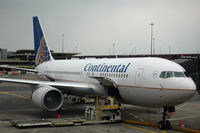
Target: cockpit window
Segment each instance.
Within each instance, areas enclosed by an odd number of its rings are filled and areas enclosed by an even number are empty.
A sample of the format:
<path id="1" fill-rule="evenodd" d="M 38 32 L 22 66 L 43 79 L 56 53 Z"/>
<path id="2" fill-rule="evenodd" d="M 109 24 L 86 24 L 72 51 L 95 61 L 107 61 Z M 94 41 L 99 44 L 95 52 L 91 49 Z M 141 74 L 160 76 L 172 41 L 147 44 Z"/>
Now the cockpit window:
<path id="1" fill-rule="evenodd" d="M 161 72 L 160 77 L 161 78 L 165 78 L 166 72 Z"/>
<path id="2" fill-rule="evenodd" d="M 173 77 L 173 72 L 167 72 L 166 77 L 167 78 Z"/>
<path id="3" fill-rule="evenodd" d="M 183 72 L 174 72 L 174 77 L 185 77 Z"/>
<path id="4" fill-rule="evenodd" d="M 160 78 L 164 78 L 177 77 L 189 77 L 189 75 L 185 72 L 179 72 L 167 71 L 163 71 L 162 73 L 161 71 Z"/>

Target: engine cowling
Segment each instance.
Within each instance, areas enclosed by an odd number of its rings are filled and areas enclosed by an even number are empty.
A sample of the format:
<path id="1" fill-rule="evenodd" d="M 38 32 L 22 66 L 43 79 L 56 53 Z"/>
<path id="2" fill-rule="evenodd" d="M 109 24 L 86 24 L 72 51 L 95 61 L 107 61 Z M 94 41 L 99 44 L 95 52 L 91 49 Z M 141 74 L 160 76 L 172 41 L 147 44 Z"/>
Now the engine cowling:
<path id="1" fill-rule="evenodd" d="M 50 111 L 56 111 L 62 107 L 64 99 L 63 94 L 60 92 L 61 91 L 53 87 L 49 86 L 44 86 L 42 87 L 41 87 L 35 90 L 32 94 L 32 100 L 34 104 L 42 108 L 43 109 Z"/>

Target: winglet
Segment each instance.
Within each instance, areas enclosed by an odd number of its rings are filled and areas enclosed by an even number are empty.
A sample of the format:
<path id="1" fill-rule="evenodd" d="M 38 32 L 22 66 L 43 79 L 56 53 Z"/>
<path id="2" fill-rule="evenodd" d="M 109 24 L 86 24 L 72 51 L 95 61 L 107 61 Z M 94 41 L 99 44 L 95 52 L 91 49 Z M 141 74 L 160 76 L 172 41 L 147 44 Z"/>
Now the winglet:
<path id="1" fill-rule="evenodd" d="M 38 65 L 42 63 L 47 61 L 54 60 L 51 54 L 45 39 L 44 35 L 42 31 L 42 29 L 40 25 L 39 20 L 37 16 L 36 16 L 34 17 L 33 18 L 33 25 L 34 37 L 34 41 L 35 57 L 35 65 Z"/>

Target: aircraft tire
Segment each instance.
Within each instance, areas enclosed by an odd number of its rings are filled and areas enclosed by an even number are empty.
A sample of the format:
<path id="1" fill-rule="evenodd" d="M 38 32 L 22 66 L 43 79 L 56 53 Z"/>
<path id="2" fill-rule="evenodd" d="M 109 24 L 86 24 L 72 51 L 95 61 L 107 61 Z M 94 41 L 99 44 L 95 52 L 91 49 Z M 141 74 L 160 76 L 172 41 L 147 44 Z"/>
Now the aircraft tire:
<path id="1" fill-rule="evenodd" d="M 166 125 L 164 121 L 160 121 L 158 124 L 159 129 L 164 130 L 166 127 Z"/>
<path id="2" fill-rule="evenodd" d="M 171 129 L 171 123 L 167 120 L 166 122 L 165 120 L 166 129 Z"/>
<path id="3" fill-rule="evenodd" d="M 166 121 L 160 121 L 158 124 L 159 129 L 163 130 L 166 129 L 171 129 L 171 125 L 169 121 L 168 120 Z"/>

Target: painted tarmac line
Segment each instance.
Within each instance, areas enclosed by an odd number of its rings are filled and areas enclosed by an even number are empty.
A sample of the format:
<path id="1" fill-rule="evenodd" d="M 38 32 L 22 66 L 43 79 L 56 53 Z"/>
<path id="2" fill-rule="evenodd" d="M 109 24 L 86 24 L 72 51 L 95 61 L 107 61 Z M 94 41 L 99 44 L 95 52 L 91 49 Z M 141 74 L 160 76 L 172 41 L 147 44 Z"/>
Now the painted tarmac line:
<path id="1" fill-rule="evenodd" d="M 200 117 L 200 115 L 192 115 L 194 116 L 190 116 L 179 118 L 174 118 L 168 119 L 171 121 L 183 120 L 187 120 L 188 119 Z"/>
<path id="2" fill-rule="evenodd" d="M 139 119 L 141 121 L 145 121 L 143 119 Z"/>
<path id="3" fill-rule="evenodd" d="M 134 116 L 134 114 L 132 113 L 128 113 L 132 116 Z"/>
<path id="4" fill-rule="evenodd" d="M 139 117 L 135 115 L 134 116 L 137 120 Z"/>
<path id="5" fill-rule="evenodd" d="M 88 128 L 85 126 L 80 126 L 83 128 Z"/>
<path id="6" fill-rule="evenodd" d="M 34 129 L 31 133 L 35 133 L 39 130 L 38 129 L 39 128 Z"/>
<path id="7" fill-rule="evenodd" d="M 136 115 L 132 114 L 134 113 L 129 113 L 129 114 L 137 119 L 141 120 L 139 121 L 144 121 L 144 120 L 140 118 Z"/>
<path id="8" fill-rule="evenodd" d="M 63 105 L 62 108 L 62 109 L 66 109 L 73 108 L 72 106 Z"/>
<path id="9" fill-rule="evenodd" d="M 200 107 L 200 106 L 199 102 L 194 102 L 192 103 L 188 103 L 189 105 L 196 106 Z"/>
<path id="10" fill-rule="evenodd" d="M 181 109 L 188 112 L 199 113 L 200 113 L 200 111 L 188 109 L 184 108 L 185 109 Z"/>
<path id="11" fill-rule="evenodd" d="M 31 100 L 29 97 L 20 95 L 18 94 L 13 93 L 5 91 L 6 92 L 0 92 L 0 94 L 8 95 L 17 97 L 22 98 L 27 100 Z"/>
<path id="12" fill-rule="evenodd" d="M 157 132 L 146 129 L 141 128 L 127 124 L 123 123 L 120 123 L 121 125 L 132 128 L 142 131 L 144 131 L 150 133 L 157 133 Z"/>
<path id="13" fill-rule="evenodd" d="M 186 106 L 186 103 L 184 103 L 182 104 L 177 106 L 176 109 L 177 111 L 181 109 L 185 106 Z"/>

